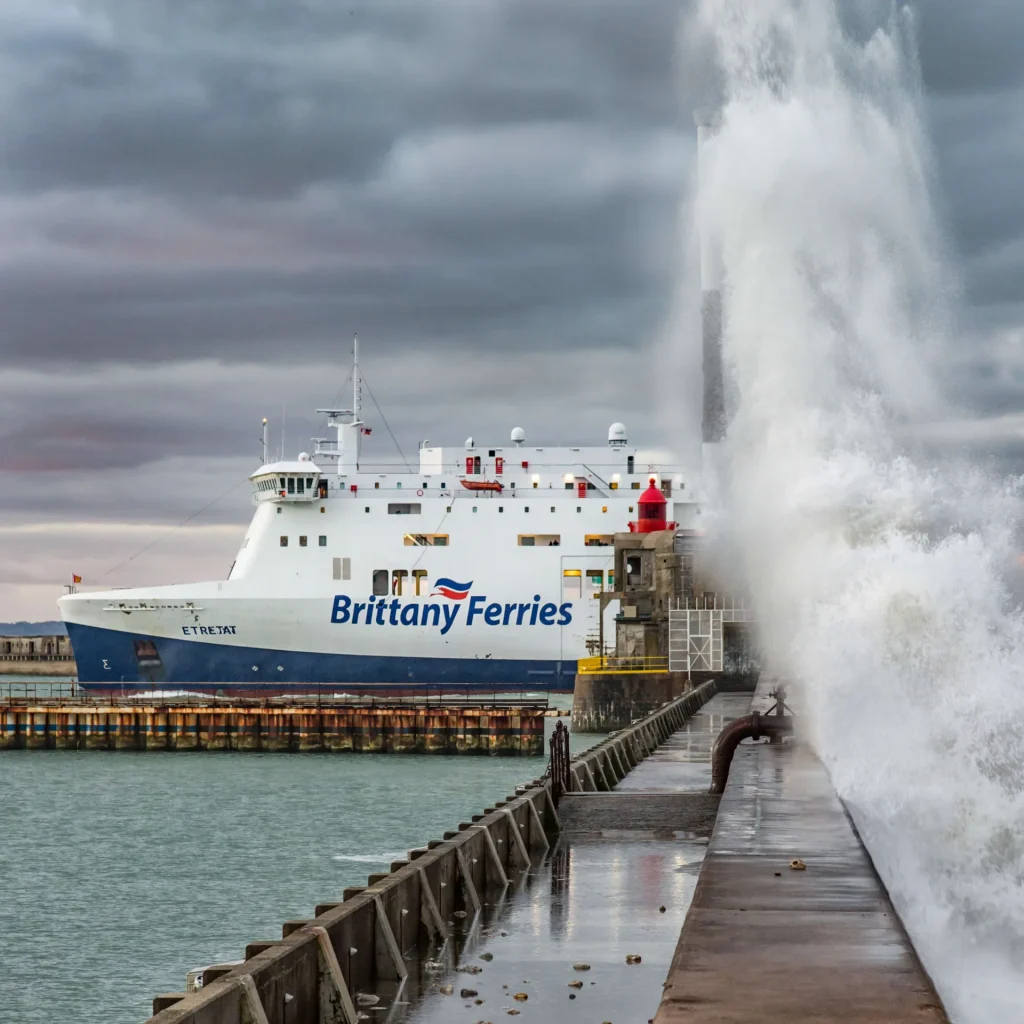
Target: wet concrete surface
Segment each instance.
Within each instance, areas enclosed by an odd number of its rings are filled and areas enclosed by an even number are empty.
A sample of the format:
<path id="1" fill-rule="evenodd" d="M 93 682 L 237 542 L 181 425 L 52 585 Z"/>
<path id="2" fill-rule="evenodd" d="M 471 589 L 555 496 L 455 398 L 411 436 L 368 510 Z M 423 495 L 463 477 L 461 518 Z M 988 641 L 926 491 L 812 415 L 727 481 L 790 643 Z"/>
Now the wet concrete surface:
<path id="1" fill-rule="evenodd" d="M 707 792 L 711 783 L 711 747 L 725 724 L 750 712 L 752 694 L 748 692 L 717 694 L 681 729 L 668 738 L 662 745 L 623 779 L 616 788 L 616 793 L 659 792 Z"/>
<path id="2" fill-rule="evenodd" d="M 687 839 L 621 839 L 564 843 L 535 872 L 526 886 L 492 916 L 469 936 L 459 956 L 460 965 L 481 968 L 480 973 L 445 972 L 426 984 L 422 997 L 408 1006 L 404 1016 L 393 1015 L 388 1019 L 430 1024 L 504 1020 L 512 1010 L 522 1022 L 646 1022 L 657 1009 L 666 972 L 692 896 L 706 843 Z M 626 964 L 626 956 L 640 955 L 640 964 Z M 589 971 L 573 970 L 576 963 L 588 963 Z M 452 995 L 441 994 L 440 987 L 450 983 Z M 474 991 L 476 996 L 459 998 L 462 989 Z M 513 999 L 516 993 L 525 993 L 526 1001 Z"/>
<path id="3" fill-rule="evenodd" d="M 657 1011 L 666 974 L 691 901 L 718 801 L 708 797 L 711 745 L 724 724 L 749 710 L 751 693 L 716 695 L 693 719 L 625 777 L 613 793 L 575 794 L 563 798 L 567 826 L 556 847 L 514 894 L 509 892 L 499 906 L 485 907 L 480 920 L 452 939 L 433 969 L 416 970 L 389 1016 L 374 1014 L 375 1018 L 419 1024 L 496 1021 L 514 1016 L 522 1020 L 624 1024 L 649 1020 Z M 588 971 L 574 971 L 574 963 L 590 964 Z M 627 964 L 626 957 L 639 955 L 640 963 Z M 460 998 L 460 990 L 474 991 L 477 995 Z M 527 1000 L 514 1000 L 515 993 L 525 993 Z M 451 983 L 451 996 L 440 990 Z"/>
<path id="4" fill-rule="evenodd" d="M 908 1021 L 946 1022 L 945 1014 L 856 833 L 819 760 L 807 748 L 743 743 L 737 750 L 698 887 L 679 942 L 656 1021 L 660 1024 L 722 1024 L 754 1020 L 792 1024 L 877 1024 Z M 806 866 L 795 871 L 790 865 L 795 859 Z M 760 692 L 753 706 L 765 707 Z"/>

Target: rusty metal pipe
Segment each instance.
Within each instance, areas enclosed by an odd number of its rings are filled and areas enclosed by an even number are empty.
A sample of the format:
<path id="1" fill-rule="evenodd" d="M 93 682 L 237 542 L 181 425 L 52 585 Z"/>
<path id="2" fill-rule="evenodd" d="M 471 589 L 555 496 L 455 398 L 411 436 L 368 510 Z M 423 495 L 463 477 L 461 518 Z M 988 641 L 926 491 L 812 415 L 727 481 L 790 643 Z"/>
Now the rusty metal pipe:
<path id="1" fill-rule="evenodd" d="M 779 714 L 763 715 L 756 712 L 735 720 L 724 728 L 715 742 L 712 752 L 712 783 L 709 792 L 714 795 L 722 795 L 727 782 L 732 759 L 737 746 L 744 738 L 759 739 L 766 736 L 774 741 L 792 733 L 792 717 Z"/>

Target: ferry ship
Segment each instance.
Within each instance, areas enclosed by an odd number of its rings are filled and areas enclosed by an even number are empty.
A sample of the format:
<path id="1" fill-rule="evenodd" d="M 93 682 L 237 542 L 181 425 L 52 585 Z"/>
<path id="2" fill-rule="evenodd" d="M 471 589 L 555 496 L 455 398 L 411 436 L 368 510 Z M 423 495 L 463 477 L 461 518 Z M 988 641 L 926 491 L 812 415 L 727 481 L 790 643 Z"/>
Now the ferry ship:
<path id="1" fill-rule="evenodd" d="M 596 652 L 600 591 L 614 589 L 613 534 L 628 530 L 638 511 L 638 499 L 653 477 L 679 525 L 690 525 L 697 509 L 680 474 L 639 461 L 622 423 L 612 424 L 605 444 L 574 447 L 531 446 L 523 429 L 513 428 L 508 445 L 479 445 L 472 437 L 456 450 L 421 441 L 416 468 L 366 465 L 360 460 L 367 429 L 361 414 L 362 383 L 355 348 L 352 409 L 321 409 L 337 439 L 314 439 L 313 451 L 286 461 L 267 461 L 264 426 L 264 462 L 251 476 L 255 511 L 226 580 L 71 594 L 59 599 L 83 689 L 110 691 L 169 689 L 243 696 L 317 692 L 402 694 L 432 691 L 571 691 L 578 659 Z M 606 610 L 605 636 L 614 636 L 613 601 Z"/>

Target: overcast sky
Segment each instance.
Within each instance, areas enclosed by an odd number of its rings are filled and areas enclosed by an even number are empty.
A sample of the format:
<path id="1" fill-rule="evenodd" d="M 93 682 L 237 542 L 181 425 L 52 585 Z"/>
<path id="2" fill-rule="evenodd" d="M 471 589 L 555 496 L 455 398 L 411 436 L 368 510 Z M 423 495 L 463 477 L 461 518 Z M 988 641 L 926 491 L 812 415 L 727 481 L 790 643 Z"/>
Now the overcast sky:
<path id="1" fill-rule="evenodd" d="M 708 74 L 697 55 L 677 56 L 686 0 L 2 0 L 0 21 L 0 619 L 49 618 L 72 571 L 104 586 L 224 576 L 251 512 L 246 476 L 255 466 L 262 415 L 293 454 L 323 429 L 311 411 L 338 398 L 348 370 L 351 333 L 360 331 L 369 383 L 406 453 L 422 438 L 459 445 L 468 433 L 500 443 L 517 424 L 538 442 L 603 440 L 609 422 L 622 418 L 640 445 L 686 447 L 649 408 L 667 384 L 636 356 L 663 346 L 680 264 L 679 222 L 693 161 L 692 110 L 708 101 Z M 1024 333 L 1024 5 L 1010 0 L 921 0 L 922 62 L 944 214 L 967 293 L 960 395 L 968 414 L 945 427 L 950 436 L 1013 461 L 1023 449 Z M 374 411 L 373 456 L 393 459 L 396 449 Z M 692 406 L 693 383 L 678 382 L 682 404 Z M 211 507 L 179 530 L 174 526 L 212 501 Z"/>

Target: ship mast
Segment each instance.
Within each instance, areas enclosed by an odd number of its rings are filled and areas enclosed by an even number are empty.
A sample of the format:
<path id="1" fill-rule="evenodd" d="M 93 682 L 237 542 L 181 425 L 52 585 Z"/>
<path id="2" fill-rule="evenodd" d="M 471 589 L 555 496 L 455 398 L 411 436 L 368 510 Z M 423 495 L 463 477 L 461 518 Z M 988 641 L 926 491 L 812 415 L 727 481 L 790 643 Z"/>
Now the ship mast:
<path id="1" fill-rule="evenodd" d="M 358 333 L 353 334 L 353 422 L 360 422 L 361 404 L 361 379 L 359 371 L 358 356 Z"/>

